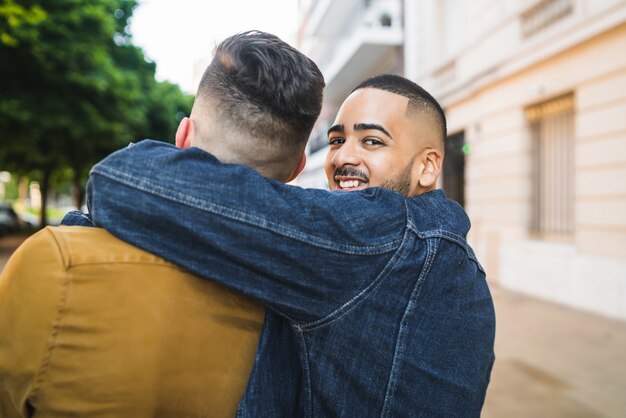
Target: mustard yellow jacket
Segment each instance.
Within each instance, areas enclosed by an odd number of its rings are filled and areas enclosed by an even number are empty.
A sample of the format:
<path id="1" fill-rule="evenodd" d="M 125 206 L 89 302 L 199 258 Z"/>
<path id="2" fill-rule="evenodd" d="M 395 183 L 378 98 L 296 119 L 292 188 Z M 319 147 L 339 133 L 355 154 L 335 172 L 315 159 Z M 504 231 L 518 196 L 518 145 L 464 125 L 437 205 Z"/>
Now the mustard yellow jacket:
<path id="1" fill-rule="evenodd" d="M 234 416 L 252 367 L 264 312 L 262 306 L 219 285 L 196 277 L 159 258 L 120 241 L 101 229 L 77 227 L 49 227 L 32 236 L 14 253 L 0 276 L 0 417 L 7 418 L 40 415 L 48 417 L 211 417 Z"/>

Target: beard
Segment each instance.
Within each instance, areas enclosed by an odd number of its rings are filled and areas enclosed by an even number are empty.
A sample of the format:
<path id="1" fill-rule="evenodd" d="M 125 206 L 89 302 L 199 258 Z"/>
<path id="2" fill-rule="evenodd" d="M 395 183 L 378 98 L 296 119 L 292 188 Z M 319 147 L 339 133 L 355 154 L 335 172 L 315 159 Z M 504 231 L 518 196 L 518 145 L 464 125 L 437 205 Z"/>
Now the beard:
<path id="1" fill-rule="evenodd" d="M 382 183 L 380 187 L 394 191 L 395 191 L 407 197 L 411 188 L 411 174 L 413 166 L 415 160 L 413 159 L 407 165 L 403 170 L 394 177 Z"/>

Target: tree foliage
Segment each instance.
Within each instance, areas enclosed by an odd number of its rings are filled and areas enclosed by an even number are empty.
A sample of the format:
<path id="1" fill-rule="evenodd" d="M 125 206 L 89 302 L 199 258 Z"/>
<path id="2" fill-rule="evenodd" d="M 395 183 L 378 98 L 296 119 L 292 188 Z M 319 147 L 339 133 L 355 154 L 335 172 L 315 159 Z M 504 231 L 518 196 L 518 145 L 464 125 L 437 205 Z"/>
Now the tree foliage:
<path id="1" fill-rule="evenodd" d="M 17 46 L 20 39 L 25 39 L 36 40 L 38 35 L 36 25 L 40 22 L 45 19 L 46 15 L 44 11 L 37 5 L 28 8 L 16 3 L 12 0 L 5 0 L 0 6 L 0 43 L 11 46 Z"/>
<path id="2" fill-rule="evenodd" d="M 54 171 L 69 167 L 73 173 L 77 205 L 82 201 L 83 182 L 89 167 L 107 154 L 131 141 L 145 137 L 167 140 L 173 136 L 180 114 L 189 112 L 192 100 L 175 85 L 155 80 L 155 65 L 145 59 L 143 51 L 134 45 L 127 29 L 129 20 L 137 4 L 137 0 L 0 0 L 0 79 L 2 83 L 0 98 L 0 167 L 22 174 L 28 174 L 40 180 L 43 203 Z"/>

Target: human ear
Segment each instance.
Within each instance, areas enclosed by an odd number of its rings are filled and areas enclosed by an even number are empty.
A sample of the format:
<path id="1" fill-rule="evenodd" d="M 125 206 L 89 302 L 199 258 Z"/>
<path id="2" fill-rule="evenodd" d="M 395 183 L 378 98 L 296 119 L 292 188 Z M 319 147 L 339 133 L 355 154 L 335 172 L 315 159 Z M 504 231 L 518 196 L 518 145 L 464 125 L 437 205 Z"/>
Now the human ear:
<path id="1" fill-rule="evenodd" d="M 422 160 L 421 171 L 419 175 L 419 185 L 421 188 L 429 190 L 435 187 L 438 178 L 441 172 L 443 156 L 440 150 L 430 148 L 425 151 Z"/>
<path id="2" fill-rule="evenodd" d="M 193 125 L 191 119 L 185 116 L 180 122 L 177 130 L 175 138 L 176 146 L 182 149 L 189 148 L 192 143 L 191 138 L 192 140 Z"/>
<path id="3" fill-rule="evenodd" d="M 306 155 L 304 152 L 301 156 L 297 166 L 290 178 L 286 181 L 289 182 L 293 180 L 301 173 L 304 168 L 306 164 Z"/>

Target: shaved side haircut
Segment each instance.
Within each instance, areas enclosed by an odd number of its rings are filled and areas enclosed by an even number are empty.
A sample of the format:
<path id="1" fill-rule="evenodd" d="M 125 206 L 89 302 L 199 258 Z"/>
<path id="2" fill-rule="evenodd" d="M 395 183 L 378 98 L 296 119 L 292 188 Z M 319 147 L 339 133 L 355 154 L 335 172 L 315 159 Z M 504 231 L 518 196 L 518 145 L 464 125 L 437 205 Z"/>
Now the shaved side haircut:
<path id="1" fill-rule="evenodd" d="M 321 72 L 312 60 L 274 35 L 259 31 L 248 31 L 231 36 L 219 44 L 214 51 L 214 57 L 203 76 L 198 89 L 197 99 L 210 103 L 218 113 L 220 121 L 263 142 L 264 146 L 292 148 L 305 144 L 322 107 L 322 95 L 325 84 Z"/>
<path id="2" fill-rule="evenodd" d="M 427 113 L 434 117 L 440 132 L 441 145 L 444 145 L 447 134 L 447 124 L 445 114 L 439 103 L 431 94 L 415 83 L 403 77 L 395 75 L 386 74 L 368 78 L 352 90 L 352 92 L 365 88 L 373 88 L 390 92 L 405 97 L 409 99 L 407 112 L 412 112 Z"/>

